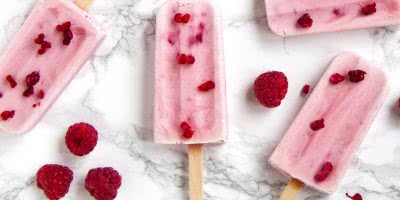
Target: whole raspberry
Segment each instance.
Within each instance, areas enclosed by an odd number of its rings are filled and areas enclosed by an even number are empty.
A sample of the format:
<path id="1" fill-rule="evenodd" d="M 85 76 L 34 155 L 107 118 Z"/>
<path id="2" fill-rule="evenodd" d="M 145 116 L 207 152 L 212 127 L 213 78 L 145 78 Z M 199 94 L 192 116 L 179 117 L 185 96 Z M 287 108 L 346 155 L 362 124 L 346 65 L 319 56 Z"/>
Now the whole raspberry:
<path id="1" fill-rule="evenodd" d="M 117 192 L 119 188 L 121 185 L 122 179 L 118 172 L 112 168 L 111 167 L 107 167 L 105 168 L 99 168 L 91 169 L 88 173 L 85 179 L 85 187 L 88 192 L 97 200 L 113 200 L 117 196 Z"/>
<path id="2" fill-rule="evenodd" d="M 347 192 L 346 195 L 347 197 L 352 199 L 353 200 L 363 200 L 362 196 L 358 193 L 357 192 L 354 196 L 350 196 Z"/>
<path id="3" fill-rule="evenodd" d="M 260 103 L 265 106 L 269 108 L 274 108 L 279 106 L 286 95 L 288 90 L 288 82 L 286 76 L 281 72 L 276 71 L 272 71 L 260 75 L 255 81 L 254 84 L 254 88 L 255 94 Z"/>
<path id="4" fill-rule="evenodd" d="M 38 71 L 33 71 L 33 72 L 26 76 L 25 82 L 26 82 L 27 87 L 32 87 L 37 84 L 40 80 L 40 75 Z"/>
<path id="5" fill-rule="evenodd" d="M 297 22 L 300 27 L 304 28 L 308 28 L 312 27 L 313 21 L 313 20 L 309 14 L 307 13 L 303 15 L 298 19 L 298 21 Z"/>
<path id="6" fill-rule="evenodd" d="M 360 70 L 352 70 L 348 72 L 348 74 L 350 82 L 355 82 L 355 83 L 363 81 L 365 79 L 365 75 L 368 74 L 364 71 Z"/>
<path id="7" fill-rule="evenodd" d="M 36 175 L 36 179 L 37 185 L 40 189 L 44 190 L 44 192 L 48 199 L 53 200 L 57 200 L 63 197 L 68 193 L 70 185 L 73 179 L 73 172 L 67 167 L 59 165 L 52 164 L 48 164 L 41 167 L 38 171 Z"/>
<path id="8" fill-rule="evenodd" d="M 95 147 L 97 143 L 98 137 L 98 133 L 96 129 L 92 126 L 89 124 L 81 122 L 82 123 L 77 123 L 69 127 L 66 134 L 65 139 L 66 144 L 71 153 L 77 156 L 82 156 L 86 155 L 92 151 Z"/>

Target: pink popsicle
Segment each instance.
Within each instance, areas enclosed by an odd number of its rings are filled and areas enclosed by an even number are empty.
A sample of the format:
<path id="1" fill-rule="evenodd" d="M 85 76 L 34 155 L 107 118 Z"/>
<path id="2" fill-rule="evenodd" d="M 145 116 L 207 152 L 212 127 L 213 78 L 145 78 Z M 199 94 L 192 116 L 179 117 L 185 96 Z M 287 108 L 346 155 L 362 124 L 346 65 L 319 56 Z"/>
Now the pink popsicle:
<path id="1" fill-rule="evenodd" d="M 87 13 L 79 8 L 70 1 L 58 0 L 39 0 L 28 18 L 13 39 L 0 59 L 0 91 L 2 95 L 0 99 L 0 112 L 9 111 L 16 111 L 13 118 L 0 120 L 1 127 L 7 132 L 18 133 L 24 132 L 35 126 L 47 111 L 67 85 L 73 78 L 93 53 L 105 36 L 99 27 Z M 33 86 L 34 93 L 29 95 L 22 95 L 27 89 L 26 77 L 33 72 L 38 72 L 40 79 L 38 83 Z M 46 37 L 42 40 L 51 43 L 51 48 L 46 48 L 45 54 L 39 55 L 38 50 L 42 48 L 42 44 L 35 43 L 35 40 L 41 32 Z M 72 38 L 63 35 L 71 33 L 65 33 L 56 30 L 56 26 L 66 22 L 71 22 L 71 28 Z M 14 88 L 10 87 L 10 83 L 6 79 L 7 75 L 11 75 L 18 85 Z M 43 90 L 44 98 L 40 97 L 39 90 Z M 64 40 L 69 40 L 69 45 L 63 44 Z"/>
<path id="2" fill-rule="evenodd" d="M 221 18 L 213 5 L 206 1 L 170 1 L 161 8 L 157 17 L 155 75 L 155 118 L 154 133 L 155 141 L 159 143 L 179 144 L 199 144 L 221 142 L 225 140 L 227 135 L 227 121 L 225 87 L 225 74 L 224 69 Z M 186 122 L 194 132 L 192 138 L 183 137 L 182 122 Z M 198 87 L 210 81 L 214 82 L 215 88 L 202 92 Z M 186 64 L 179 64 L 182 53 L 188 56 Z M 191 55 L 195 60 L 193 64 L 189 61 Z M 190 19 L 186 19 L 190 14 Z"/>
<path id="3" fill-rule="evenodd" d="M 283 36 L 299 35 L 326 32 L 365 28 L 386 26 L 396 24 L 400 22 L 400 5 L 399 0 L 343 0 L 339 1 L 323 0 L 266 0 L 267 17 L 269 26 L 274 33 Z M 310 18 L 313 24 L 310 27 Z M 305 15 L 309 14 L 309 18 Z"/>
<path id="4" fill-rule="evenodd" d="M 344 53 L 335 58 L 323 76 L 307 101 L 289 128 L 281 141 L 269 159 L 270 164 L 284 174 L 301 181 L 305 184 L 321 191 L 328 192 L 334 192 L 349 165 L 354 154 L 360 145 L 367 132 L 378 112 L 389 90 L 389 84 L 385 73 L 379 68 L 354 54 L 348 53 Z M 366 72 L 364 80 L 359 82 L 350 82 L 347 73 L 352 70 L 361 70 Z M 330 78 L 335 72 L 343 75 L 347 78 L 335 85 L 330 82 Z M 324 119 L 324 128 L 310 124 L 320 119 Z M 330 162 L 332 169 L 322 169 L 327 167 Z M 327 170 L 326 174 L 321 177 L 321 173 L 325 170 Z M 313 126 L 314 130 L 310 127 Z"/>

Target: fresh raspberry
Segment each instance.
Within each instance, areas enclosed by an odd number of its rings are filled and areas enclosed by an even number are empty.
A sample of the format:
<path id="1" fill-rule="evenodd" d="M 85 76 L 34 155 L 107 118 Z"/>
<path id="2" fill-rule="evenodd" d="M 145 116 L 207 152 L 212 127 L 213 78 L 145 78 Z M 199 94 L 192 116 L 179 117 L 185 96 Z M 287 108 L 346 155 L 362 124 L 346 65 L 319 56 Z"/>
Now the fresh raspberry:
<path id="1" fill-rule="evenodd" d="M 310 124 L 310 128 L 314 131 L 316 131 L 324 128 L 325 127 L 324 122 L 324 118 L 317 120 L 313 122 Z"/>
<path id="2" fill-rule="evenodd" d="M 39 90 L 38 95 L 37 93 L 37 98 L 42 99 L 45 97 L 45 92 L 43 90 Z"/>
<path id="3" fill-rule="evenodd" d="M 188 23 L 190 19 L 191 15 L 190 14 L 187 14 L 183 15 L 182 19 L 182 23 Z"/>
<path id="4" fill-rule="evenodd" d="M 29 87 L 23 92 L 23 96 L 26 97 L 28 97 L 34 94 L 34 88 L 31 86 Z"/>
<path id="5" fill-rule="evenodd" d="M 303 15 L 298 19 L 298 21 L 297 22 L 300 27 L 304 28 L 308 28 L 312 27 L 313 21 L 313 20 L 309 14 L 307 13 Z"/>
<path id="6" fill-rule="evenodd" d="M 310 85 L 307 84 L 303 86 L 302 91 L 303 94 L 306 95 L 310 92 Z"/>
<path id="7" fill-rule="evenodd" d="M 180 54 L 178 58 L 178 64 L 186 64 L 188 59 L 187 55 L 185 54 Z"/>
<path id="8" fill-rule="evenodd" d="M 17 82 L 16 82 L 14 77 L 10 75 L 8 75 L 7 74 L 6 79 L 9 84 L 11 88 L 15 88 L 17 86 Z"/>
<path id="9" fill-rule="evenodd" d="M 350 196 L 347 192 L 346 195 L 347 197 L 352 199 L 353 200 L 363 200 L 362 196 L 358 193 L 357 192 L 354 196 Z"/>
<path id="10" fill-rule="evenodd" d="M 39 71 L 33 71 L 33 72 L 26 76 L 25 82 L 26 82 L 27 87 L 32 87 L 36 85 L 40 80 L 40 76 Z"/>
<path id="11" fill-rule="evenodd" d="M 377 9 L 376 8 L 376 4 L 374 1 L 374 3 L 366 5 L 365 6 L 361 8 L 361 13 L 364 15 L 370 15 L 376 13 Z"/>
<path id="12" fill-rule="evenodd" d="M 174 20 L 176 23 L 181 23 L 182 21 L 182 14 L 181 13 L 177 13 L 176 15 L 175 13 Z"/>
<path id="13" fill-rule="evenodd" d="M 193 131 L 191 126 L 186 122 L 182 122 L 181 124 L 181 128 L 183 131 L 183 137 L 187 139 L 189 139 L 193 137 L 194 133 L 194 131 Z"/>
<path id="14" fill-rule="evenodd" d="M 332 163 L 328 162 L 327 162 L 325 163 L 324 163 L 322 167 L 318 173 L 314 176 L 314 180 L 317 182 L 323 182 L 330 174 L 333 170 L 333 166 Z"/>
<path id="15" fill-rule="evenodd" d="M 36 175 L 36 179 L 37 185 L 40 189 L 44 190 L 44 192 L 48 199 L 53 200 L 57 200 L 63 197 L 68 193 L 70 185 L 73 179 L 73 172 L 67 167 L 59 165 L 52 164 L 48 164 L 41 167 L 38 171 Z"/>
<path id="16" fill-rule="evenodd" d="M 71 153 L 77 156 L 82 156 L 86 155 L 92 151 L 95 147 L 97 143 L 98 137 L 98 133 L 96 129 L 92 126 L 89 124 L 81 122 L 82 123 L 77 123 L 69 127 L 66 134 L 65 139 L 66 144 Z"/>
<path id="17" fill-rule="evenodd" d="M 215 84 L 214 82 L 210 80 L 211 81 L 208 81 L 204 83 L 199 86 L 198 87 L 199 90 L 202 91 L 208 91 L 215 88 Z"/>
<path id="18" fill-rule="evenodd" d="M 336 74 L 331 75 L 330 79 L 329 79 L 331 84 L 335 85 L 345 80 L 345 77 L 342 75 L 338 73 L 334 73 Z"/>
<path id="19" fill-rule="evenodd" d="M 187 58 L 187 62 L 185 63 L 190 64 L 194 64 L 195 62 L 195 57 L 191 55 L 188 55 Z"/>
<path id="20" fill-rule="evenodd" d="M 364 71 L 360 70 L 352 70 L 348 72 L 348 74 L 350 82 L 355 82 L 355 83 L 363 81 L 365 79 L 365 75 L 368 74 Z"/>
<path id="21" fill-rule="evenodd" d="M 0 114 L 3 121 L 7 121 L 9 119 L 13 118 L 15 114 L 15 111 L 13 110 L 9 111 L 4 111 Z"/>
<path id="22" fill-rule="evenodd" d="M 288 82 L 286 77 L 284 73 L 276 71 L 272 71 L 260 75 L 255 81 L 254 84 L 254 88 L 255 94 L 260 103 L 265 106 L 269 108 L 274 108 L 279 106 L 286 95 L 288 90 Z"/>
<path id="23" fill-rule="evenodd" d="M 108 167 L 104 168 L 99 168 L 91 169 L 88 173 L 85 179 L 85 187 L 88 192 L 97 200 L 112 200 L 116 198 L 118 189 L 121 185 L 122 179 L 118 172 L 112 168 L 111 167 Z"/>

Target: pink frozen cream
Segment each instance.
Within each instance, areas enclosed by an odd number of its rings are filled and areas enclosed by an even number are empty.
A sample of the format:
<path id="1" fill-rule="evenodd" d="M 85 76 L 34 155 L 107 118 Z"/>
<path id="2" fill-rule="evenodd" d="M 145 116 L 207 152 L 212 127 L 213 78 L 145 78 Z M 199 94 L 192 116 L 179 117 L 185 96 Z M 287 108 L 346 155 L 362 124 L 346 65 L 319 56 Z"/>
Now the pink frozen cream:
<path id="1" fill-rule="evenodd" d="M 365 28 L 386 26 L 400 23 L 400 5 L 399 0 L 345 0 L 341 1 L 319 0 L 265 0 L 269 27 L 275 33 L 282 36 L 300 35 L 307 34 Z"/>
<path id="2" fill-rule="evenodd" d="M 156 142 L 174 144 L 199 144 L 221 142 L 227 138 L 227 120 L 225 86 L 225 80 L 221 18 L 214 6 L 208 1 L 180 1 L 172 0 L 165 4 L 160 10 L 157 17 L 155 68 L 155 113 L 154 136 Z"/>
<path id="3" fill-rule="evenodd" d="M 87 13 L 79 8 L 70 1 L 56 0 L 39 0 L 30 15 L 11 42 L 0 59 L 0 90 L 2 97 L 0 98 L 1 126 L 6 132 L 19 133 L 27 131 L 38 123 L 63 90 L 94 52 L 105 36 L 99 27 Z M 56 26 L 65 24 L 63 29 L 61 26 L 57 30 Z M 27 76 L 30 80 L 27 84 Z M 10 87 L 16 84 L 14 88 Z"/>
<path id="4" fill-rule="evenodd" d="M 389 84 L 385 72 L 367 61 L 351 53 L 344 53 L 335 58 L 304 105 L 269 159 L 269 163 L 284 174 L 301 181 L 307 185 L 324 192 L 331 192 L 335 191 L 351 161 L 354 154 L 360 145 L 389 91 Z"/>

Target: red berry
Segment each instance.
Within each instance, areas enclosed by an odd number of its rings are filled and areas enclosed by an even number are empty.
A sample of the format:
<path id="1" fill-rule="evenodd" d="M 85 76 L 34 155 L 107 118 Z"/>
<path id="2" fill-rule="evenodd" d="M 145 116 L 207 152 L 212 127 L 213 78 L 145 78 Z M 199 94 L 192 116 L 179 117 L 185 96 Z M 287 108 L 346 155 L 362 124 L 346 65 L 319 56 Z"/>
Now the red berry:
<path id="1" fill-rule="evenodd" d="M 48 199 L 53 200 L 57 200 L 63 197 L 68 193 L 70 185 L 73 179 L 73 172 L 67 167 L 59 165 L 52 165 L 48 164 L 50 165 L 45 165 L 41 167 L 38 171 L 36 175 L 36 180 L 38 188 L 43 190 Z"/>
<path id="2" fill-rule="evenodd" d="M 376 4 L 374 1 L 374 3 L 367 5 L 361 8 L 361 13 L 364 15 L 370 15 L 376 13 L 377 9 L 376 8 Z"/>
<path id="3" fill-rule="evenodd" d="M 23 93 L 23 96 L 28 97 L 34 94 L 34 90 L 33 86 L 28 87 Z"/>
<path id="4" fill-rule="evenodd" d="M 211 81 L 208 81 L 204 83 L 199 86 L 198 87 L 199 90 L 202 91 L 208 91 L 215 88 L 215 84 L 214 82 L 210 80 Z"/>
<path id="5" fill-rule="evenodd" d="M 69 127 L 66 133 L 65 140 L 67 146 L 71 153 L 77 156 L 83 156 L 88 154 L 94 149 L 97 144 L 98 137 L 98 133 L 97 131 L 94 127 L 89 124 L 81 122 L 73 125 Z"/>
<path id="6" fill-rule="evenodd" d="M 44 55 L 42 54 L 46 53 L 47 50 L 45 48 L 41 48 L 36 52 L 40 55 Z"/>
<path id="7" fill-rule="evenodd" d="M 298 20 L 297 22 L 299 26 L 301 26 L 303 28 L 308 28 L 312 27 L 313 21 L 313 20 L 307 12 L 306 14 L 302 15 Z"/>
<path id="8" fill-rule="evenodd" d="M 42 50 L 43 49 L 50 48 L 52 47 L 50 42 L 44 41 L 43 41 L 41 45 Z"/>
<path id="9" fill-rule="evenodd" d="M 28 75 L 27 75 L 25 80 L 26 84 L 28 87 L 32 87 L 36 85 L 40 80 L 40 76 L 39 71 L 33 71 L 33 72 Z"/>
<path id="10" fill-rule="evenodd" d="M 187 139 L 189 139 L 193 137 L 194 133 L 194 131 L 193 131 L 191 126 L 186 122 L 182 122 L 181 124 L 181 128 L 183 131 L 183 137 Z"/>
<path id="11" fill-rule="evenodd" d="M 191 15 L 189 14 L 185 14 L 182 18 L 182 23 L 188 23 L 190 19 Z"/>
<path id="12" fill-rule="evenodd" d="M 63 44 L 67 46 L 68 45 L 71 43 L 71 40 L 67 39 L 63 39 Z"/>
<path id="13" fill-rule="evenodd" d="M 196 40 L 201 43 L 202 41 L 203 43 L 203 34 L 202 33 L 198 33 L 196 36 Z"/>
<path id="14" fill-rule="evenodd" d="M 254 84 L 254 88 L 255 94 L 260 103 L 265 106 L 269 108 L 274 108 L 279 106 L 286 95 L 288 90 L 288 82 L 286 77 L 284 73 L 276 71 L 272 71 L 260 75 L 255 81 Z"/>
<path id="15" fill-rule="evenodd" d="M 176 15 L 175 13 L 174 20 L 176 23 L 181 23 L 182 21 L 182 14 L 181 13 L 177 13 Z"/>
<path id="16" fill-rule="evenodd" d="M 15 80 L 13 76 L 9 75 L 8 76 L 7 74 L 6 79 L 9 84 L 11 88 L 15 88 L 17 86 L 17 82 Z"/>
<path id="17" fill-rule="evenodd" d="M 331 84 L 334 84 L 335 85 L 343 81 L 344 81 L 345 77 L 342 75 L 338 73 L 334 73 L 336 74 L 331 75 L 330 79 L 329 79 Z"/>
<path id="18" fill-rule="evenodd" d="M 15 114 L 15 111 L 13 110 L 9 111 L 4 111 L 0 114 L 3 121 L 7 121 L 9 119 L 13 118 Z"/>
<path id="19" fill-rule="evenodd" d="M 56 29 L 58 32 L 63 32 L 63 28 L 62 25 L 58 25 L 57 24 Z"/>
<path id="20" fill-rule="evenodd" d="M 346 195 L 347 197 L 352 199 L 353 200 L 363 200 L 362 196 L 358 193 L 357 192 L 354 196 L 350 196 L 347 192 Z"/>
<path id="21" fill-rule="evenodd" d="M 38 36 L 38 40 L 39 39 L 43 40 L 45 37 L 46 36 L 42 33 L 41 32 Z"/>
<path id="22" fill-rule="evenodd" d="M 66 32 L 65 30 L 63 34 L 64 38 L 65 39 L 69 39 L 70 41 L 73 37 L 73 34 L 71 30 L 66 30 Z"/>
<path id="23" fill-rule="evenodd" d="M 191 55 L 188 55 L 187 58 L 187 62 L 186 60 L 187 64 L 194 64 L 195 62 L 195 57 Z"/>
<path id="24" fill-rule="evenodd" d="M 3 93 L 0 92 L 0 98 L 4 97 L 3 96 Z"/>
<path id="25" fill-rule="evenodd" d="M 348 72 L 348 74 L 350 82 L 355 82 L 355 83 L 363 81 L 365 78 L 365 74 L 368 74 L 364 71 L 360 70 L 352 70 Z"/>
<path id="26" fill-rule="evenodd" d="M 316 131 L 324 128 L 325 127 L 324 122 L 324 118 L 317 120 L 313 122 L 310 124 L 310 128 L 314 131 Z"/>
<path id="27" fill-rule="evenodd" d="M 42 44 L 43 40 L 44 41 L 45 36 L 42 32 L 41 35 L 40 33 L 34 41 L 36 44 Z"/>
<path id="28" fill-rule="evenodd" d="M 86 189 L 90 194 L 92 196 L 97 200 L 112 200 L 116 198 L 118 189 L 121 185 L 122 181 L 122 177 L 120 175 L 117 171 L 110 167 L 105 167 L 107 168 L 99 168 L 91 169 L 88 173 L 85 179 L 85 187 Z"/>
<path id="29" fill-rule="evenodd" d="M 317 182 L 321 182 L 325 180 L 330 174 L 332 172 L 334 167 L 333 167 L 332 163 L 328 162 L 325 162 L 318 173 L 314 176 L 314 180 Z"/>
<path id="30" fill-rule="evenodd" d="M 64 23 L 63 22 L 62 27 L 63 31 L 68 30 L 71 28 L 71 22 L 68 21 Z"/>
<path id="31" fill-rule="evenodd" d="M 39 90 L 38 95 L 37 93 L 37 98 L 42 99 L 45 97 L 45 92 L 43 90 Z"/>
<path id="32" fill-rule="evenodd" d="M 302 93 L 306 95 L 310 92 L 310 85 L 306 84 L 307 85 L 304 85 L 302 89 Z"/>
<path id="33" fill-rule="evenodd" d="M 187 55 L 185 54 L 180 54 L 178 58 L 178 64 L 186 64 L 188 59 Z"/>

